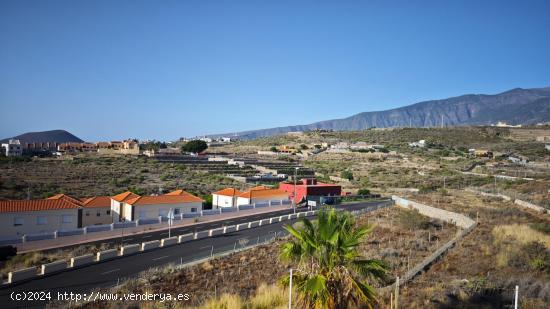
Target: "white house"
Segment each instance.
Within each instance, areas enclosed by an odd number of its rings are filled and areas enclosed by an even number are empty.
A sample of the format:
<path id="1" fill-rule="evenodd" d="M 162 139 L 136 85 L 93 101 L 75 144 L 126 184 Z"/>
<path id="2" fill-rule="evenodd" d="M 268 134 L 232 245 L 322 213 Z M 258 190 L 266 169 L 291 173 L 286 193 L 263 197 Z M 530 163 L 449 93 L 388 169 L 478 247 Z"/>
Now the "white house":
<path id="1" fill-rule="evenodd" d="M 262 186 L 261 186 L 250 189 L 250 191 L 244 192 L 238 195 L 236 201 L 238 205 L 245 205 L 249 204 L 265 202 L 274 201 L 289 200 L 289 194 L 283 190 L 277 189 L 273 189 Z"/>
<path id="2" fill-rule="evenodd" d="M 23 151 L 20 141 L 17 139 L 9 139 L 8 143 L 2 143 L 3 153 L 4 151 L 5 156 L 21 156 Z"/>
<path id="3" fill-rule="evenodd" d="M 20 236 L 24 235 L 51 232 L 58 230 L 69 230 L 81 227 L 81 212 L 80 201 L 64 195 L 58 195 L 48 199 L 26 200 L 14 200 L 0 201 L 0 237 Z"/>
<path id="4" fill-rule="evenodd" d="M 176 216 L 181 213 L 194 212 L 198 212 L 202 210 L 204 201 L 198 197 L 182 190 L 177 190 L 164 195 L 154 196 L 140 196 L 129 192 L 125 192 L 112 198 L 112 210 L 114 218 L 118 218 L 125 221 L 134 221 L 140 219 L 154 219 L 167 216 L 171 208 Z"/>
<path id="5" fill-rule="evenodd" d="M 237 206 L 237 197 L 244 192 L 242 192 L 234 188 L 228 188 L 212 193 L 212 202 L 213 208 L 228 207 L 233 207 Z"/>

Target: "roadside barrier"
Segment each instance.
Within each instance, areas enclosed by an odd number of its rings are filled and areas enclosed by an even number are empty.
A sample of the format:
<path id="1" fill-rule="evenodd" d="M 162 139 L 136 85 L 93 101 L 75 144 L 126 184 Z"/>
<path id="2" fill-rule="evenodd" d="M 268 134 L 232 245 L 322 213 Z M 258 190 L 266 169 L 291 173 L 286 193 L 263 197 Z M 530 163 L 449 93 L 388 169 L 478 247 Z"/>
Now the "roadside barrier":
<path id="1" fill-rule="evenodd" d="M 152 240 L 154 241 L 150 241 L 141 243 L 141 251 L 145 251 L 150 250 L 156 248 L 158 248 L 160 245 L 160 241 L 158 240 Z"/>
<path id="2" fill-rule="evenodd" d="M 59 261 L 57 261 L 41 265 L 41 269 L 40 274 L 43 275 L 59 271 L 64 270 L 67 268 L 67 261 L 63 260 Z"/>
<path id="3" fill-rule="evenodd" d="M 315 215 L 318 211 L 309 211 L 293 214 L 280 216 L 264 219 L 213 229 L 195 232 L 163 239 L 150 241 L 139 244 L 130 244 L 122 246 L 119 250 L 115 249 L 100 251 L 95 254 L 88 254 L 81 256 L 71 258 L 69 264 L 64 260 L 54 262 L 41 265 L 40 268 L 32 267 L 13 271 L 8 274 L 8 284 L 14 283 L 25 280 L 31 279 L 40 275 L 46 275 L 70 269 L 75 267 L 87 265 L 112 259 L 123 256 L 167 246 L 179 244 L 190 241 L 224 234 L 242 230 L 254 227 L 262 226 L 295 218 Z M 98 227 L 99 228 L 119 228 L 128 225 L 137 225 L 137 222 L 122 222 Z M 38 236 L 45 236 L 43 234 Z"/>
<path id="4" fill-rule="evenodd" d="M 160 247 L 165 247 L 177 244 L 178 242 L 178 237 L 176 236 L 173 237 L 161 239 Z"/>
<path id="5" fill-rule="evenodd" d="M 90 264 L 94 262 L 95 261 L 94 256 L 93 254 L 87 254 L 85 255 L 71 258 L 69 267 L 75 267 Z"/>
<path id="6" fill-rule="evenodd" d="M 33 278 L 37 276 L 37 268 L 35 267 L 31 267 L 29 268 L 21 269 L 16 271 L 10 272 L 9 271 L 8 278 L 8 283 L 13 283 L 18 282 L 24 280 Z"/>
<path id="7" fill-rule="evenodd" d="M 123 246 L 120 248 L 120 254 L 121 256 L 130 254 L 134 253 L 139 252 L 140 248 L 140 244 L 133 244 L 129 245 Z"/>
<path id="8" fill-rule="evenodd" d="M 116 249 L 109 249 L 111 250 L 106 250 L 98 252 L 97 251 L 96 257 L 96 261 L 98 262 L 103 261 L 114 258 L 118 256 L 118 250 Z"/>

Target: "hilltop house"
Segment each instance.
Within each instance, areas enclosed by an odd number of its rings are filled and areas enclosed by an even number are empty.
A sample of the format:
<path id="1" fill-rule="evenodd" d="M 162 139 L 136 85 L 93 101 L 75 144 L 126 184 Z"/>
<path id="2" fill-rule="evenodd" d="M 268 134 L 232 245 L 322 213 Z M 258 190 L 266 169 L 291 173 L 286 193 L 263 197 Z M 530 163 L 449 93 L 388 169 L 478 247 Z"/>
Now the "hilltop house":
<path id="1" fill-rule="evenodd" d="M 82 209 L 80 201 L 65 195 L 61 194 L 47 199 L 27 200 L 14 200 L 0 201 L 0 233 L 1 237 L 14 236 L 51 232 L 58 230 L 69 230 L 82 227 L 81 216 Z"/>
<path id="2" fill-rule="evenodd" d="M 134 221 L 140 219 L 152 219 L 160 217 L 166 217 L 171 208 L 175 215 L 187 212 L 198 212 L 202 210 L 203 200 L 193 195 L 182 190 L 177 190 L 164 195 L 152 196 L 140 196 L 130 192 L 125 192 L 115 196 L 111 197 L 111 209 L 113 216 L 114 222 L 123 221 Z"/>
<path id="3" fill-rule="evenodd" d="M 240 194 L 244 193 L 234 188 L 225 188 L 225 189 L 212 193 L 212 204 L 213 208 L 229 207 L 233 207 L 237 206 L 237 198 Z"/>
<path id="4" fill-rule="evenodd" d="M 17 139 L 9 139 L 8 143 L 2 143 L 1 148 L 2 146 L 2 152 L 3 152 L 5 156 L 9 157 L 10 156 L 21 156 L 23 151 L 20 141 Z"/>
<path id="5" fill-rule="evenodd" d="M 120 142 L 122 141 L 100 142 L 96 143 L 98 153 L 103 154 L 119 154 L 136 155 L 140 155 L 139 147 L 139 143 L 135 140 L 127 140 Z"/>

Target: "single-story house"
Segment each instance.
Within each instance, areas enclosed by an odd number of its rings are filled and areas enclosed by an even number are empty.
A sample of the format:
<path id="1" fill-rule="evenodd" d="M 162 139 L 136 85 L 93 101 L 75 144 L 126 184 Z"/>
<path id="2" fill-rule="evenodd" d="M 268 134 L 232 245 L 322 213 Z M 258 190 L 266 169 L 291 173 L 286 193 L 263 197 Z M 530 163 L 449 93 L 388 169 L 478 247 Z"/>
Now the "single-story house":
<path id="1" fill-rule="evenodd" d="M 113 222 L 113 219 L 111 209 L 111 197 L 107 196 L 97 196 L 93 197 L 87 198 L 82 199 L 82 205 L 83 209 L 82 214 L 82 227 L 96 225 L 109 224 Z"/>
<path id="2" fill-rule="evenodd" d="M 237 206 L 264 202 L 275 201 L 288 200 L 289 196 L 287 192 L 283 191 L 284 190 L 269 188 L 264 186 L 260 186 L 251 189 L 238 195 L 236 200 Z"/>
<path id="3" fill-rule="evenodd" d="M 111 197 L 111 213 L 113 218 L 113 222 L 118 222 L 123 221 L 121 220 L 127 216 L 124 212 L 125 208 L 124 206 L 126 201 L 140 196 L 129 191 L 127 191 Z"/>
<path id="4" fill-rule="evenodd" d="M 120 213 L 120 219 L 126 221 L 134 221 L 140 219 L 152 219 L 160 217 L 166 217 L 171 209 L 175 215 L 190 212 L 198 212 L 202 210 L 204 201 L 198 197 L 182 190 L 177 190 L 164 195 L 152 196 L 141 196 L 131 193 L 125 192 L 117 196 L 110 198 L 118 204 L 118 213 Z M 112 216 L 116 217 L 115 212 Z"/>
<path id="5" fill-rule="evenodd" d="M 51 232 L 58 230 L 67 230 L 76 229 L 82 227 L 81 216 L 82 208 L 79 200 L 63 195 L 58 195 L 48 199 L 26 200 L 14 200 L 0 201 L 0 236 L 4 237 Z"/>
<path id="6" fill-rule="evenodd" d="M 228 207 L 233 207 L 237 206 L 237 198 L 240 194 L 244 193 L 234 188 L 225 188 L 225 189 L 218 191 L 212 193 L 212 202 L 213 208 Z"/>

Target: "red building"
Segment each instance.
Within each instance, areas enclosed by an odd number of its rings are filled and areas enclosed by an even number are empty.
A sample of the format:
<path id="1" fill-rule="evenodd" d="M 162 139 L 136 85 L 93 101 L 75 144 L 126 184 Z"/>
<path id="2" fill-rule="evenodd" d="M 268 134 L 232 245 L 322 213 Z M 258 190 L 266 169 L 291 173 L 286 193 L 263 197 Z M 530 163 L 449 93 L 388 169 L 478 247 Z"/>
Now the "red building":
<path id="1" fill-rule="evenodd" d="M 317 180 L 313 178 L 304 178 L 296 183 L 296 196 L 295 203 L 300 203 L 306 200 L 314 200 L 320 203 L 321 197 L 336 196 L 341 196 L 341 186 L 333 184 L 329 184 L 317 182 Z M 294 199 L 294 182 L 281 182 L 278 188 L 288 193 L 291 199 Z"/>

